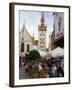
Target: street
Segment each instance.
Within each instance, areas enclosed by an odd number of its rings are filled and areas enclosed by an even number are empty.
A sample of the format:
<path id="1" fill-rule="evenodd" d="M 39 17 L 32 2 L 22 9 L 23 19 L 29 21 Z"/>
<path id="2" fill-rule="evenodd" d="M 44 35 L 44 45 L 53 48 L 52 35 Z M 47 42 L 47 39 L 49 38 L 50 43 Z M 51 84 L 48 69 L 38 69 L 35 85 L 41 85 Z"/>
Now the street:
<path id="1" fill-rule="evenodd" d="M 24 66 L 22 66 L 19 71 L 19 79 L 30 79 L 31 78 L 28 73 L 25 72 L 25 70 Z"/>

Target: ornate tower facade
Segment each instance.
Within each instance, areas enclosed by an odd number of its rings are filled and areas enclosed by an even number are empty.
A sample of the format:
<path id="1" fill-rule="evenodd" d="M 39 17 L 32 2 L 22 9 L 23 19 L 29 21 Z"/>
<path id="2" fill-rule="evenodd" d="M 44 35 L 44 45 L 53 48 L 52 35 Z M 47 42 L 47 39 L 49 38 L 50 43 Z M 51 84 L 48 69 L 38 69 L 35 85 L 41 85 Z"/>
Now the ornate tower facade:
<path id="1" fill-rule="evenodd" d="M 42 24 L 38 25 L 38 45 L 40 50 L 45 51 L 46 49 L 46 42 L 47 30 L 47 26 L 43 23 L 45 23 L 44 13 L 42 13 L 41 20 L 40 19 L 41 23 Z"/>

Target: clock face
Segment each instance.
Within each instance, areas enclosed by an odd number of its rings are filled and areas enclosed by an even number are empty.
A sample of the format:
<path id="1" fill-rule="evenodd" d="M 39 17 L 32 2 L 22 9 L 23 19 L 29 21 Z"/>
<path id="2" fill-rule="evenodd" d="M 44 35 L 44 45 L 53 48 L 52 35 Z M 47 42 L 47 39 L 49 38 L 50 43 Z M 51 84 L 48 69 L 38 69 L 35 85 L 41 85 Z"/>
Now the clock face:
<path id="1" fill-rule="evenodd" d="M 40 41 L 40 44 L 45 44 L 45 42 L 44 41 Z"/>
<path id="2" fill-rule="evenodd" d="M 40 38 L 40 41 L 45 41 L 45 40 L 44 36 L 43 38 Z"/>
<path id="3" fill-rule="evenodd" d="M 42 30 L 40 33 L 40 36 L 45 34 L 44 33 Z"/>

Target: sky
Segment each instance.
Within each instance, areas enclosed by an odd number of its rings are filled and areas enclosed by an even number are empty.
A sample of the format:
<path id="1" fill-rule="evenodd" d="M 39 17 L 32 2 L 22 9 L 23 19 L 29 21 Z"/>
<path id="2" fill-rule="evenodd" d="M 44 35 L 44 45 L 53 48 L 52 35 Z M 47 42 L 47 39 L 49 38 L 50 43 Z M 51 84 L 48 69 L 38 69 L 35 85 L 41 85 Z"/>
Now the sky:
<path id="1" fill-rule="evenodd" d="M 20 25 L 19 23 L 20 29 L 21 30 L 24 23 L 25 25 L 25 26 L 30 35 L 33 36 L 33 33 L 36 40 L 38 39 L 38 25 L 42 24 L 41 23 L 40 21 L 42 13 L 43 12 L 44 13 L 45 23 L 46 26 L 47 24 L 47 45 L 48 47 L 49 37 L 48 38 L 50 32 L 51 33 L 53 30 L 53 17 L 52 13 L 54 12 L 50 12 L 46 11 L 48 12 L 44 11 L 31 11 L 24 10 L 20 10 L 19 13 L 19 21 Z"/>

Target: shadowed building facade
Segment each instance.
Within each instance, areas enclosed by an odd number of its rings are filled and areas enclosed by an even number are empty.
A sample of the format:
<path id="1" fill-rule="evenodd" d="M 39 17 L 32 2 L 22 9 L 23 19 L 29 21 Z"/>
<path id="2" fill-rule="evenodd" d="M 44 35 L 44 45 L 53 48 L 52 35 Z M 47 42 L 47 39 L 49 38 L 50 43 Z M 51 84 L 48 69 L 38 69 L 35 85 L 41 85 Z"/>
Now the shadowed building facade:
<path id="1" fill-rule="evenodd" d="M 64 48 L 64 13 L 62 12 L 55 12 L 53 13 L 54 19 L 53 32 L 52 31 L 51 40 L 51 48 L 52 50 L 57 47 L 60 46 L 58 47 Z"/>

